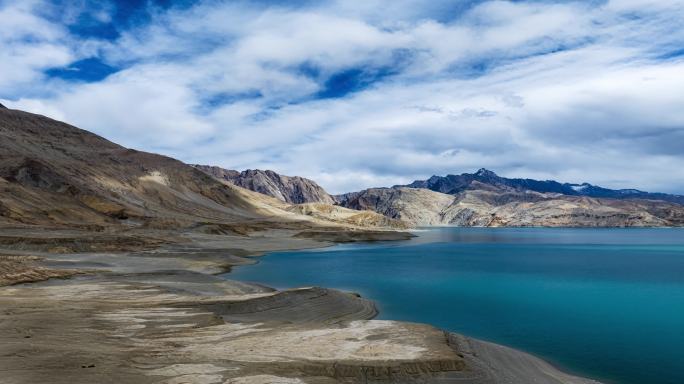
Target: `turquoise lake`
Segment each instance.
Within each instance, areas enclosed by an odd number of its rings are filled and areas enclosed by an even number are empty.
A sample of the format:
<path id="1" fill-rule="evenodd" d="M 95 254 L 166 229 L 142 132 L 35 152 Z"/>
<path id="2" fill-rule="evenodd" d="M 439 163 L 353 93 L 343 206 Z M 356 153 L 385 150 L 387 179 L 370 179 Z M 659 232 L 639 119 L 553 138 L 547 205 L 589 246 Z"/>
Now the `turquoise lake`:
<path id="1" fill-rule="evenodd" d="M 318 285 L 354 291 L 377 302 L 380 312 L 379 318 L 429 323 L 438 327 L 517 348 L 534 354 L 569 372 L 611 383 L 648 384 L 684 384 L 684 229 L 633 229 L 461 228 L 445 227 L 416 232 L 418 237 L 408 241 L 342 245 L 316 250 L 272 253 L 261 258 L 257 265 L 236 268 L 227 278 L 261 283 L 278 288 Z"/>

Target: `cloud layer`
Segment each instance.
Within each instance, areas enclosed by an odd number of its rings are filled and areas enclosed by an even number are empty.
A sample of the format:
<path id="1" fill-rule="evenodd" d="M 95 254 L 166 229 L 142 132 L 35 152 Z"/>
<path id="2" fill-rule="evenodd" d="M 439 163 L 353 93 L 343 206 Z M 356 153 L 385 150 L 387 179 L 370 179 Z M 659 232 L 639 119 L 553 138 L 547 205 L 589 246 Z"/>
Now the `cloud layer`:
<path id="1" fill-rule="evenodd" d="M 427 7 L 421 1 L 404 1 L 324 2 L 202 2 L 161 7 L 150 2 L 121 16 L 120 2 L 95 7 L 86 2 L 68 7 L 38 2 L 0 1 L 0 99 L 5 105 L 45 114 L 74 124 L 131 147 L 167 154 L 189 162 L 213 164 L 231 168 L 264 168 L 315 179 L 333 193 L 406 182 L 436 174 L 459 173 L 487 167 L 503 175 L 593 183 L 609 186 L 684 193 L 684 28 L 684 2 L 635 0 L 582 2 L 433 1 Z"/>

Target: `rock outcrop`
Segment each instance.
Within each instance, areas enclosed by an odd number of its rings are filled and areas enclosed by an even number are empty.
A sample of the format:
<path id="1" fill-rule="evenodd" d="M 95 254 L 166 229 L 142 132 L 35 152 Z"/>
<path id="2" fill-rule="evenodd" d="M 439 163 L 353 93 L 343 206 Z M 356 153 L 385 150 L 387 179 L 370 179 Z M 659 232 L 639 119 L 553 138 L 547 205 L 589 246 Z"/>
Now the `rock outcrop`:
<path id="1" fill-rule="evenodd" d="M 58 270 L 37 266 L 36 263 L 41 258 L 29 256 L 10 256 L 0 255 L 0 286 L 47 280 L 53 278 L 65 278 L 79 273 L 78 271 L 68 270 Z"/>
<path id="2" fill-rule="evenodd" d="M 443 212 L 456 200 L 454 196 L 432 191 L 427 189 L 417 188 L 397 187 L 393 188 L 372 188 L 356 193 L 340 196 L 340 204 L 353 209 L 374 211 L 391 218 L 399 219 L 418 226 L 426 226 L 444 224 Z"/>
<path id="3" fill-rule="evenodd" d="M 228 170 L 215 166 L 195 165 L 195 167 L 209 174 L 214 177 L 224 180 L 241 187 L 276 198 L 284 202 L 295 204 L 310 203 L 316 203 L 333 204 L 334 200 L 325 190 L 312 180 L 297 176 L 284 176 L 270 170 L 248 170 L 240 172 L 232 170 Z"/>

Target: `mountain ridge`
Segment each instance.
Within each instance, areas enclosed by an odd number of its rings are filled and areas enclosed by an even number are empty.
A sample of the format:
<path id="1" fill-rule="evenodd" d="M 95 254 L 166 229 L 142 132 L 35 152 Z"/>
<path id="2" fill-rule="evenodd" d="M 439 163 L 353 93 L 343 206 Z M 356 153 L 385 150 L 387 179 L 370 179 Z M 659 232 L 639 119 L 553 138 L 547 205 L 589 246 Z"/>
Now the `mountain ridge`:
<path id="1" fill-rule="evenodd" d="M 496 186 L 503 186 L 521 190 L 529 190 L 544 193 L 558 193 L 570 196 L 582 196 L 608 198 L 623 199 L 631 198 L 669 201 L 684 205 L 684 195 L 646 192 L 635 189 L 610 189 L 590 184 L 585 182 L 581 184 L 569 183 L 563 183 L 553 180 L 538 180 L 526 178 L 507 178 L 499 176 L 494 172 L 481 167 L 476 173 L 463 173 L 459 175 L 449 174 L 445 176 L 433 176 L 425 180 L 417 180 L 407 185 L 395 185 L 394 187 L 424 188 L 448 194 L 456 194 L 468 188 L 473 181 L 477 181 Z"/>
<path id="2" fill-rule="evenodd" d="M 587 184 L 575 184 L 527 179 L 508 179 L 484 168 L 473 174 L 438 176 L 391 188 L 374 188 L 332 197 L 315 182 L 304 178 L 284 176 L 271 171 L 249 170 L 240 172 L 211 167 L 200 169 L 171 158 L 126 148 L 82 129 L 42 116 L 1 107 L 0 119 L 0 225 L 74 228 L 101 231 L 111 228 L 128 229 L 179 229 L 211 232 L 259 230 L 273 226 L 290 226 L 311 228 L 322 225 L 355 228 L 382 227 L 405 228 L 406 222 L 410 225 L 521 226 L 684 226 L 684 207 L 679 202 L 682 196 L 630 190 L 612 190 Z"/>
<path id="3" fill-rule="evenodd" d="M 493 172 L 483 168 L 472 174 L 434 176 L 405 185 L 397 185 L 387 188 L 373 188 L 334 196 L 340 205 L 348 208 L 373 211 L 391 218 L 403 220 L 417 226 L 443 225 L 478 226 L 562 226 L 577 227 L 684 226 L 684 196 L 653 193 L 631 190 L 614 190 L 583 184 L 560 183 L 555 181 L 541 181 L 530 179 L 511 179 L 500 177 Z"/>
<path id="4" fill-rule="evenodd" d="M 312 203 L 334 204 L 336 200 L 314 181 L 300 176 L 290 176 L 282 175 L 270 170 L 249 169 L 241 172 L 222 168 L 221 167 L 204 165 L 192 165 L 196 168 L 216 178 L 227 181 L 235 185 L 276 198 L 284 202 L 295 204 Z"/>
<path id="5" fill-rule="evenodd" d="M 405 227 L 404 223 L 397 222 L 380 215 L 346 209 L 342 207 L 313 207 L 305 212 L 289 204 L 217 179 L 196 168 L 169 157 L 123 147 L 93 133 L 44 116 L 2 107 L 0 114 L 0 226 L 7 228 L 26 227 L 81 229 L 91 231 L 138 231 L 146 235 L 154 230 L 191 231 L 206 233 L 234 232 L 239 234 L 271 228 L 302 230 L 333 228 L 354 230 L 373 227 Z"/>

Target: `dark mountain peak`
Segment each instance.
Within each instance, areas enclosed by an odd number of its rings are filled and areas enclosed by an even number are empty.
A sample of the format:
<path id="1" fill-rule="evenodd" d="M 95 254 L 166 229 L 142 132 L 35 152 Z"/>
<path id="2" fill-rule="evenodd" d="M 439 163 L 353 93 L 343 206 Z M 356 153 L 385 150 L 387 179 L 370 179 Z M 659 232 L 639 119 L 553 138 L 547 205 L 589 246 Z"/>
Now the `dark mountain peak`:
<path id="1" fill-rule="evenodd" d="M 485 168 L 481 168 L 473 175 L 475 176 L 483 178 L 494 178 L 499 176 L 494 172 Z"/>
<path id="2" fill-rule="evenodd" d="M 7 107 L 6 107 L 2 104 L 0 102 L 0 109 L 7 109 Z"/>

